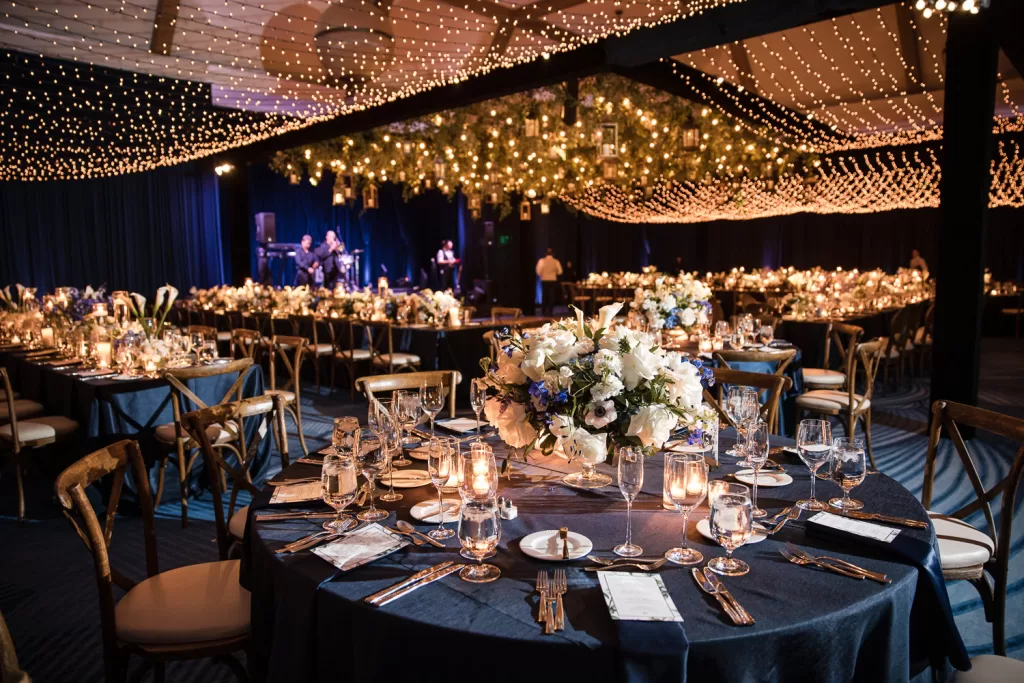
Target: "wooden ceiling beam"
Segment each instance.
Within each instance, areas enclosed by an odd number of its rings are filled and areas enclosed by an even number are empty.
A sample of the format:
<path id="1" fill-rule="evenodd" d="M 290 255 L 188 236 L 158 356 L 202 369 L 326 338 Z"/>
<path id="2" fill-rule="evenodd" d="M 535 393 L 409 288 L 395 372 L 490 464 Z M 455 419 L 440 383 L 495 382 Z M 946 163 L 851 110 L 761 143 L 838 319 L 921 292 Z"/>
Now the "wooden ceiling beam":
<path id="1" fill-rule="evenodd" d="M 154 54 L 170 55 L 174 34 L 174 26 L 176 22 L 178 11 L 178 0 L 157 0 L 157 5 L 155 11 L 155 18 L 151 37 L 150 52 Z"/>

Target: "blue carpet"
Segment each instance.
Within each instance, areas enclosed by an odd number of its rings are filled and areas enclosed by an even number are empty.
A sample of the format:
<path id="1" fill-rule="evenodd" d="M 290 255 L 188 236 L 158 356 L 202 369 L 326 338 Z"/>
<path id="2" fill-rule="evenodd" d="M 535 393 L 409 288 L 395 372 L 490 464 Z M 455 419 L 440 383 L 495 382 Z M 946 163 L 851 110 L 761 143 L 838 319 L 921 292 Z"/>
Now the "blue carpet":
<path id="1" fill-rule="evenodd" d="M 13 472 L 7 468 L 0 477 L 0 514 L 0 536 L 4 545 L 0 558 L 0 608 L 13 635 L 21 664 L 37 683 L 90 683 L 103 681 L 97 598 L 91 556 L 62 517 L 52 495 L 51 482 L 36 469 L 27 480 L 30 521 L 20 525 L 11 515 L 15 509 Z M 927 439 L 929 390 L 927 381 L 916 380 L 908 386 L 877 393 L 873 414 L 874 451 L 880 468 L 920 496 Z M 160 568 L 165 569 L 217 559 L 212 506 L 209 495 L 190 501 L 190 528 L 181 530 L 176 490 L 168 490 L 156 521 Z M 1024 417 L 1024 341 L 995 339 L 986 341 L 981 380 L 983 407 Z M 974 588 L 965 582 L 951 582 L 948 587 L 958 626 L 972 655 L 991 652 L 991 627 L 984 619 L 981 603 Z M 333 418 L 344 413 L 365 418 L 365 402 L 349 403 L 345 391 L 331 399 L 306 392 L 303 398 L 303 417 L 309 449 L 314 450 L 328 443 Z M 1008 654 L 1024 660 L 1024 562 L 1020 561 L 1024 540 L 1024 519 L 1015 519 L 1007 610 Z M 972 498 L 972 490 L 952 446 L 944 444 L 938 463 L 933 509 L 950 513 Z M 116 524 L 111 554 L 113 565 L 129 577 L 144 577 L 141 521 L 125 517 Z M 1009 443 L 976 439 L 970 444 L 980 473 L 986 483 L 996 482 L 1007 472 L 1016 447 Z M 234 681 L 227 668 L 208 660 L 170 665 L 168 681 Z M 289 443 L 293 454 L 301 452 L 296 438 Z M 983 528 L 981 514 L 969 521 Z"/>

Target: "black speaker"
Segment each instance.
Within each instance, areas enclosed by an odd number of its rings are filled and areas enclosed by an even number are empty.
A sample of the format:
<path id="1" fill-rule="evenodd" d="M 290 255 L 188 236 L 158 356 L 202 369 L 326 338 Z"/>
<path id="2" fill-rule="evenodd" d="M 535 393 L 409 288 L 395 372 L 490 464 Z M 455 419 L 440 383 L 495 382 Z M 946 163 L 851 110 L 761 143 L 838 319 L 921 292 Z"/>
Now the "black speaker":
<path id="1" fill-rule="evenodd" d="M 256 229 L 256 239 L 257 243 L 262 244 L 272 243 L 276 241 L 276 226 L 274 213 L 264 212 L 255 215 Z"/>

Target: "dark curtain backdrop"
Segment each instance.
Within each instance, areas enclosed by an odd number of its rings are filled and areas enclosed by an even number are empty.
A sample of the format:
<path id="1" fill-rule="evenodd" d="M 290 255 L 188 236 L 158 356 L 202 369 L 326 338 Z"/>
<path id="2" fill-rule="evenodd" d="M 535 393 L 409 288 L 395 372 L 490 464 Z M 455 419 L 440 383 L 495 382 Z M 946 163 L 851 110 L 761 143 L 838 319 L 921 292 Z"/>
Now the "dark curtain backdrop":
<path id="1" fill-rule="evenodd" d="M 197 162 L 149 172 L 92 180 L 0 183 L 0 286 L 17 282 L 51 291 L 56 286 L 108 285 L 108 289 L 129 289 L 151 298 L 157 287 L 169 282 L 184 292 L 193 285 L 207 286 L 224 281 L 216 176 L 205 163 Z"/>

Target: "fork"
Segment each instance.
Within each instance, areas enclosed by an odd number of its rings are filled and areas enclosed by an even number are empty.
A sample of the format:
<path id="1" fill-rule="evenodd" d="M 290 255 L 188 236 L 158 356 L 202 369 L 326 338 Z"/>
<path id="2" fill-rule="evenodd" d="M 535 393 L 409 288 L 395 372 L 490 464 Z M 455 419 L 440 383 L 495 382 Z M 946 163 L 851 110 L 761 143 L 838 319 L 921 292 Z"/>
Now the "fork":
<path id="1" fill-rule="evenodd" d="M 553 591 L 556 596 L 556 607 L 555 626 L 557 630 L 564 630 L 564 608 L 562 595 L 567 592 L 567 576 L 564 569 L 556 569 L 554 573 L 554 580 Z"/>
<path id="2" fill-rule="evenodd" d="M 667 561 L 664 557 L 656 562 L 644 564 L 632 562 L 627 562 L 604 566 L 596 567 L 586 567 L 584 571 L 601 571 L 617 569 L 624 567 L 634 567 L 645 572 L 650 572 L 658 569 L 664 565 Z"/>
<path id="3" fill-rule="evenodd" d="M 790 542 L 786 542 L 785 547 L 789 549 L 792 553 L 811 562 L 835 564 L 843 568 L 863 575 L 867 578 L 883 583 L 891 583 L 891 581 L 886 575 L 868 570 L 850 562 L 835 557 L 823 556 L 816 557 L 799 548 Z"/>
<path id="4" fill-rule="evenodd" d="M 847 570 L 835 565 L 830 564 L 813 559 L 802 557 L 794 553 L 788 548 L 784 546 L 780 548 L 781 554 L 791 562 L 800 565 L 815 566 L 819 568 L 829 570 L 842 575 L 860 580 L 867 578 L 862 574 L 857 573 L 851 570 Z"/>
<path id="5" fill-rule="evenodd" d="M 274 551 L 278 554 L 298 552 L 321 542 L 332 536 L 341 535 L 331 531 L 323 531 L 315 533 L 292 542 Z"/>
<path id="6" fill-rule="evenodd" d="M 555 629 L 554 616 L 552 613 L 552 607 L 549 603 L 550 599 L 551 582 L 546 571 L 538 572 L 537 583 L 537 590 L 540 595 L 540 603 L 538 615 L 538 620 L 544 623 L 544 631 L 545 635 L 553 634 Z"/>

